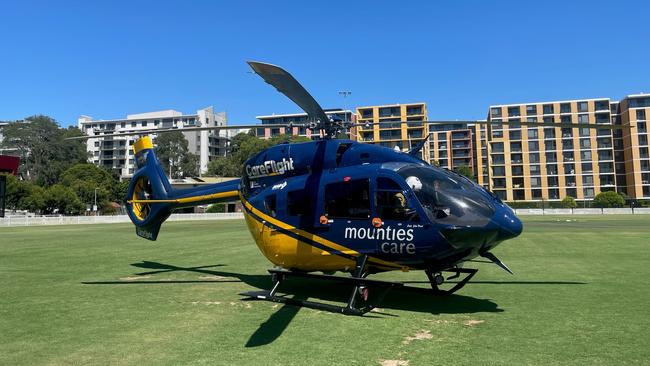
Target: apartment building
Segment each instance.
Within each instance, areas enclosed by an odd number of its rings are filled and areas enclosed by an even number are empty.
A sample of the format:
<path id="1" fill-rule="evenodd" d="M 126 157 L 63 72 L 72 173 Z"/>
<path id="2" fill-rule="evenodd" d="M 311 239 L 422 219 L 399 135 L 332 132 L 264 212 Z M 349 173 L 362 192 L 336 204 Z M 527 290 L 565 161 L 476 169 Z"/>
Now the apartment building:
<path id="1" fill-rule="evenodd" d="M 416 145 L 424 138 L 428 132 L 428 126 L 423 122 L 428 119 L 427 114 L 426 103 L 410 103 L 408 104 L 400 104 L 384 105 L 360 107 L 356 108 L 357 134 L 356 139 L 361 142 L 376 144 L 391 148 L 398 148 L 403 151 L 405 151 Z M 422 151 L 422 159 L 426 161 L 431 161 L 429 145 L 425 145 Z M 409 121 L 405 124 L 397 123 L 399 121 Z"/>
<path id="2" fill-rule="evenodd" d="M 619 132 L 620 138 L 616 152 L 619 158 L 616 162 L 618 167 L 623 169 L 617 177 L 621 191 L 634 198 L 650 198 L 650 162 L 648 138 L 647 118 L 650 114 L 650 94 L 639 94 L 635 95 L 629 95 L 618 103 L 613 111 L 615 123 L 627 127 Z M 620 172 L 617 167 L 617 174 Z"/>
<path id="3" fill-rule="evenodd" d="M 90 136 L 98 136 L 120 132 L 157 129 L 177 128 L 182 132 L 183 128 L 192 127 L 226 126 L 226 112 L 214 112 L 212 107 L 198 110 L 195 114 L 186 114 L 173 110 L 167 110 L 127 115 L 125 119 L 102 120 L 95 120 L 88 116 L 81 116 L 78 120 L 78 128 Z M 131 146 L 138 136 L 125 136 L 123 137 L 104 137 L 100 139 L 87 139 L 87 150 L 90 154 L 89 162 L 118 171 L 122 178 L 127 178 L 133 175 L 135 168 L 134 154 Z M 207 169 L 208 162 L 215 157 L 225 155 L 228 147 L 228 131 L 195 131 L 183 133 L 188 142 L 189 151 L 199 156 L 200 172 L 205 173 Z"/>
<path id="4" fill-rule="evenodd" d="M 287 134 L 309 138 L 313 140 L 321 137 L 320 131 L 313 131 L 304 127 L 292 127 L 294 128 L 282 127 L 278 128 L 264 127 L 264 125 L 273 124 L 287 124 L 291 123 L 300 124 L 308 123 L 307 117 L 307 113 L 298 113 L 294 114 L 285 114 L 258 116 L 256 118 L 261 121 L 262 125 L 255 129 L 255 135 L 260 138 L 266 139 L 283 134 Z M 328 117 L 345 121 L 354 121 L 354 117 L 351 111 L 338 108 L 334 109 L 328 109 L 324 110 Z M 346 131 L 347 138 L 354 134 L 354 130 L 350 131 Z"/>
<path id="5" fill-rule="evenodd" d="M 602 191 L 617 191 L 628 195 L 633 198 L 650 198 L 650 184 L 647 133 L 645 119 L 650 103 L 650 95 L 631 95 L 619 102 L 603 98 L 490 106 L 488 117 L 489 123 L 485 140 L 487 147 L 487 187 L 506 201 L 560 200 L 567 196 L 580 200 L 589 200 Z M 532 122 L 558 122 L 575 124 L 575 127 L 526 127 L 516 123 L 521 121 Z M 621 130 L 581 128 L 583 123 L 609 125 L 615 124 L 627 127 Z M 505 120 L 510 123 L 499 124 Z"/>

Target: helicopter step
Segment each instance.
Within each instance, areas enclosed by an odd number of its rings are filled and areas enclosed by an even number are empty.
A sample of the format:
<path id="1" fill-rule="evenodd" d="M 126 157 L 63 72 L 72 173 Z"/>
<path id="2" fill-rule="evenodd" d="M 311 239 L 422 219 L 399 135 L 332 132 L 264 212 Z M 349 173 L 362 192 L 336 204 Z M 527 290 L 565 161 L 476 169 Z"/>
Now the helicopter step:
<path id="1" fill-rule="evenodd" d="M 357 258 L 357 264 L 352 277 L 345 277 L 330 275 L 298 272 L 280 269 L 272 269 L 268 270 L 272 277 L 273 283 L 272 289 L 268 291 L 253 291 L 239 294 L 253 299 L 257 299 L 305 307 L 348 315 L 355 315 L 360 316 L 370 311 L 374 308 L 378 306 L 390 289 L 405 286 L 399 282 L 375 280 L 366 279 L 365 264 L 368 257 L 364 255 Z M 325 303 L 303 300 L 276 295 L 281 283 L 289 277 L 298 277 L 325 280 L 344 283 L 353 285 L 353 289 L 346 306 L 338 306 Z M 378 293 L 371 298 L 370 293 L 370 287 L 377 289 Z"/>

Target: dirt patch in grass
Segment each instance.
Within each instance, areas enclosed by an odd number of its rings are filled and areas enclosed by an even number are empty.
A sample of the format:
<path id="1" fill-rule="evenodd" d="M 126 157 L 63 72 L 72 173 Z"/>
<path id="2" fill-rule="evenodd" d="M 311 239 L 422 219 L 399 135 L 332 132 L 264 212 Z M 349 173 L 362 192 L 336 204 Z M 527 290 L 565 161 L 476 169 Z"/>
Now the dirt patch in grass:
<path id="1" fill-rule="evenodd" d="M 379 362 L 381 366 L 409 366 L 409 361 L 407 360 L 380 360 Z"/>
<path id="2" fill-rule="evenodd" d="M 432 339 L 433 337 L 430 331 L 428 330 L 420 330 L 412 336 L 408 336 L 404 339 L 402 343 L 405 344 L 409 344 L 411 341 L 416 340 Z"/>
<path id="3" fill-rule="evenodd" d="M 151 278 L 151 276 L 147 275 L 145 276 L 131 276 L 119 278 L 119 280 L 124 281 L 134 281 Z"/>
<path id="4" fill-rule="evenodd" d="M 484 323 L 486 321 L 482 320 L 478 320 L 470 319 L 464 323 L 464 325 L 472 327 L 473 326 Z"/>

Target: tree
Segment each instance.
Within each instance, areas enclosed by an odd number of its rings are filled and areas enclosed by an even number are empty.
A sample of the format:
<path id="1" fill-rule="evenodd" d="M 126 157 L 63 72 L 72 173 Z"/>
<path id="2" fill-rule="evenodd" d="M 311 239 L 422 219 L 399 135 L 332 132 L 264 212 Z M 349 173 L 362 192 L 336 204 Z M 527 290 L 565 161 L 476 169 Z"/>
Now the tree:
<path id="1" fill-rule="evenodd" d="M 206 213 L 224 213 L 225 211 L 225 204 L 221 203 L 216 203 L 218 204 L 213 204 L 208 207 L 206 211 Z"/>
<path id="2" fill-rule="evenodd" d="M 155 139 L 156 147 L 156 154 L 164 170 L 167 174 L 171 174 L 170 178 L 174 179 L 198 175 L 198 157 L 190 152 L 189 153 L 188 142 L 182 132 L 178 131 L 161 134 Z"/>
<path id="3" fill-rule="evenodd" d="M 593 203 L 596 207 L 604 208 L 623 207 L 625 203 L 625 199 L 618 193 L 614 191 L 608 191 L 606 192 L 602 192 L 595 196 Z"/>
<path id="4" fill-rule="evenodd" d="M 85 206 L 90 205 L 94 205 L 95 199 L 102 211 L 105 211 L 111 208 L 109 201 L 114 197 L 112 195 L 114 187 L 119 186 L 119 182 L 113 174 L 104 168 L 98 167 L 93 164 L 87 163 L 74 165 L 61 174 L 60 181 L 61 184 L 72 189 L 80 200 Z M 123 200 L 123 195 L 119 200 Z"/>
<path id="5" fill-rule="evenodd" d="M 65 129 L 60 128 L 56 121 L 48 116 L 39 115 L 26 118 L 25 122 L 17 122 L 9 124 L 3 127 L 4 140 L 2 144 L 4 147 L 17 149 L 21 158 L 20 174 L 25 178 L 35 182 L 40 185 L 48 186 L 57 183 L 60 173 L 73 164 L 87 162 L 88 156 L 85 143 L 80 140 L 64 140 L 68 137 L 79 136 L 83 134 L 79 129 L 72 127 Z"/>
<path id="6" fill-rule="evenodd" d="M 574 198 L 570 196 L 566 196 L 561 202 L 562 207 L 567 208 L 575 208 L 577 207 L 577 203 L 575 202 Z"/>
<path id="7" fill-rule="evenodd" d="M 474 180 L 474 176 L 471 167 L 470 167 L 466 165 L 462 165 L 458 167 L 455 170 L 457 173 L 462 175 L 472 180 Z"/>
<path id="8" fill-rule="evenodd" d="M 225 177 L 237 177 L 241 175 L 242 169 L 241 165 L 236 164 L 235 159 L 224 157 L 219 157 L 209 162 L 208 167 L 207 174 L 216 176 Z"/>
<path id="9" fill-rule="evenodd" d="M 69 214 L 73 215 L 81 213 L 85 207 L 84 205 L 71 188 L 58 184 L 48 187 L 44 194 L 44 206 L 42 210 L 44 214 L 52 213 L 65 214 L 65 215 Z"/>

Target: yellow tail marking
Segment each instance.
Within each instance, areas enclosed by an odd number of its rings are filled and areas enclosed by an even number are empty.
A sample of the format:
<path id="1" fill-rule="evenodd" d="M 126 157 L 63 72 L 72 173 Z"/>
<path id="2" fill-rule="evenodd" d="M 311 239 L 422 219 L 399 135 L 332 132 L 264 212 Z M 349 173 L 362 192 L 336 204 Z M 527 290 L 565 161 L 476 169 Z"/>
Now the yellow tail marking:
<path id="1" fill-rule="evenodd" d="M 137 199 L 129 200 L 128 203 L 190 203 L 207 200 L 233 197 L 237 197 L 239 195 L 237 190 L 230 191 L 204 195 L 173 199 L 157 200 L 153 199 L 151 200 L 141 199 Z"/>

